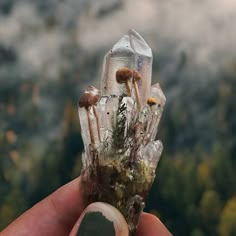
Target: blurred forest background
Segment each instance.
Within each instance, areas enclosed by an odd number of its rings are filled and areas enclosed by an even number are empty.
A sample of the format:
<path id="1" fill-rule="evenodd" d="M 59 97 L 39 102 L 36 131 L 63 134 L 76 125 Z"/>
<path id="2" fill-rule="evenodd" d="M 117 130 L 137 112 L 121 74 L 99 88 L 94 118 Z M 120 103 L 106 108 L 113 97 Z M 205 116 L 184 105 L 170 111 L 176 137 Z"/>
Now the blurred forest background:
<path id="1" fill-rule="evenodd" d="M 153 50 L 154 57 L 153 74 L 153 83 L 159 81 L 167 98 L 167 102 L 160 126 L 158 137 L 163 142 L 165 149 L 157 170 L 157 176 L 145 209 L 155 214 L 164 222 L 174 235 L 207 236 L 236 236 L 236 67 L 236 2 L 232 0 L 148 0 L 144 1 L 126 0 L 46 0 L 0 0 L 0 230 L 24 211 L 63 184 L 78 176 L 81 168 L 81 154 L 83 149 L 77 112 L 77 101 L 85 87 L 90 84 L 99 87 L 103 57 L 113 44 L 130 28 L 135 28 L 145 39 Z"/>

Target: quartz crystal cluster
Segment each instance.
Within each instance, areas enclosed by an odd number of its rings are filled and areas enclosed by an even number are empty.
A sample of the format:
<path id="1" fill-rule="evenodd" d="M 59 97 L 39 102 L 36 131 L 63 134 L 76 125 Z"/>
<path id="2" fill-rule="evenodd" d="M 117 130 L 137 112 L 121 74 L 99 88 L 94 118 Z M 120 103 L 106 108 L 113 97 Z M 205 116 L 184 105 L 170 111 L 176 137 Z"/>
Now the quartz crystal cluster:
<path id="1" fill-rule="evenodd" d="M 159 123 L 166 100 L 164 95 L 158 83 L 151 86 L 152 62 L 152 52 L 150 48 L 141 36 L 135 30 L 130 30 L 127 34 L 122 37 L 105 56 L 100 91 L 93 86 L 89 86 L 79 100 L 79 115 L 81 127 L 81 131 L 85 150 L 82 157 L 83 161 L 82 178 L 84 197 L 88 204 L 95 201 L 102 201 L 113 205 L 118 208 L 127 220 L 131 234 L 135 231 L 138 219 L 143 209 L 146 197 L 155 177 L 155 170 L 161 155 L 163 147 L 160 141 L 155 141 Z"/>

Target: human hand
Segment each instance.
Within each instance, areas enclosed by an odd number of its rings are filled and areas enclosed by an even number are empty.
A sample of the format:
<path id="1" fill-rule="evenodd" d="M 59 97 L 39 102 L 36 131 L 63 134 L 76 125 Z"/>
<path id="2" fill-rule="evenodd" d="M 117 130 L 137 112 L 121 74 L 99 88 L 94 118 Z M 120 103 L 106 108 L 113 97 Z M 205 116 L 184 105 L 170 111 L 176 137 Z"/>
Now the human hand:
<path id="1" fill-rule="evenodd" d="M 84 209 L 85 205 L 82 198 L 80 177 L 63 186 L 43 200 L 35 205 L 18 218 L 0 233 L 1 236 L 11 236 L 15 235 L 20 236 L 26 236 L 30 235 L 35 236 L 63 236 L 67 235 L 72 236 L 88 236 L 93 235 L 116 236 L 128 236 L 128 227 L 123 217 L 119 211 L 109 204 L 98 202 L 91 204 Z M 171 234 L 161 222 L 159 219 L 152 215 L 144 212 L 140 217 L 136 234 L 136 236 L 170 236 Z"/>

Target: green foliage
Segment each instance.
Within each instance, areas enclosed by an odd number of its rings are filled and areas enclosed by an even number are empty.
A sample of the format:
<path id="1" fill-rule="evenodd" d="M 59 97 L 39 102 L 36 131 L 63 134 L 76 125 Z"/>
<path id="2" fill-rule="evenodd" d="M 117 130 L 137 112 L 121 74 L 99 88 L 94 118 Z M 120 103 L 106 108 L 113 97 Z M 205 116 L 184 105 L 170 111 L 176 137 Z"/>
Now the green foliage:
<path id="1" fill-rule="evenodd" d="M 200 201 L 200 215 L 202 224 L 204 228 L 207 233 L 207 235 L 216 235 L 216 232 L 217 226 L 221 211 L 221 204 L 220 199 L 218 193 L 213 190 L 208 190 L 204 192 Z"/>
<path id="2" fill-rule="evenodd" d="M 205 235 L 202 230 L 201 230 L 197 228 L 198 229 L 194 229 L 191 233 L 191 236 L 205 236 Z"/>
<path id="3" fill-rule="evenodd" d="M 21 190 L 15 189 L 14 189 L 6 195 L 4 197 L 1 201 L 0 210 L 0 228 L 2 228 L 8 224 L 9 224 L 10 220 L 15 218 L 19 216 L 22 212 L 23 211 L 27 209 L 27 204 L 24 198 L 24 194 L 25 195 Z"/>
<path id="4" fill-rule="evenodd" d="M 153 185 L 147 204 L 146 210 L 151 211 L 158 211 L 160 218 L 164 222 L 174 235 L 208 235 L 212 236 L 219 235 L 226 235 L 217 231 L 218 228 L 227 227 L 220 225 L 225 225 L 227 221 L 223 216 L 226 215 L 226 217 L 231 214 L 232 219 L 235 223 L 236 218 L 234 214 L 228 213 L 229 210 L 222 209 L 223 205 L 231 198 L 236 195 L 235 186 L 236 175 L 234 171 L 235 167 L 229 155 L 222 151 L 222 146 L 209 152 L 198 152 L 198 158 L 194 158 L 190 152 L 185 152 L 170 156 L 166 155 L 162 157 L 160 164 L 157 171 L 157 178 Z"/>
<path id="5" fill-rule="evenodd" d="M 219 228 L 220 236 L 232 236 L 236 235 L 236 196 L 235 196 L 228 200 L 224 208 L 220 219 L 220 223 Z"/>

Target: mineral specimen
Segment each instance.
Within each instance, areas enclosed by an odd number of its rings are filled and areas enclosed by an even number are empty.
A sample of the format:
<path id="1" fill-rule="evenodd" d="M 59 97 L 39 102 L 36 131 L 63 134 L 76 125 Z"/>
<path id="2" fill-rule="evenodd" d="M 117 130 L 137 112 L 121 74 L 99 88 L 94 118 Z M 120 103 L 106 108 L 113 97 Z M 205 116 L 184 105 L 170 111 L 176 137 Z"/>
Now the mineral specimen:
<path id="1" fill-rule="evenodd" d="M 129 226 L 130 234 L 134 233 L 137 225 L 138 219 L 144 207 L 144 203 L 155 177 L 155 170 L 161 155 L 163 147 L 161 141 L 154 141 L 157 133 L 158 126 L 166 100 L 159 84 L 151 85 L 152 57 L 152 52 L 150 48 L 141 36 L 133 30 L 131 30 L 119 40 L 107 54 L 104 59 L 103 71 L 101 83 L 101 92 L 90 85 L 81 97 L 79 103 L 79 114 L 81 129 L 85 150 L 83 154 L 83 168 L 81 173 L 84 192 L 84 198 L 88 204 L 95 201 L 102 201 L 113 205 L 119 209 L 126 219 Z"/>

